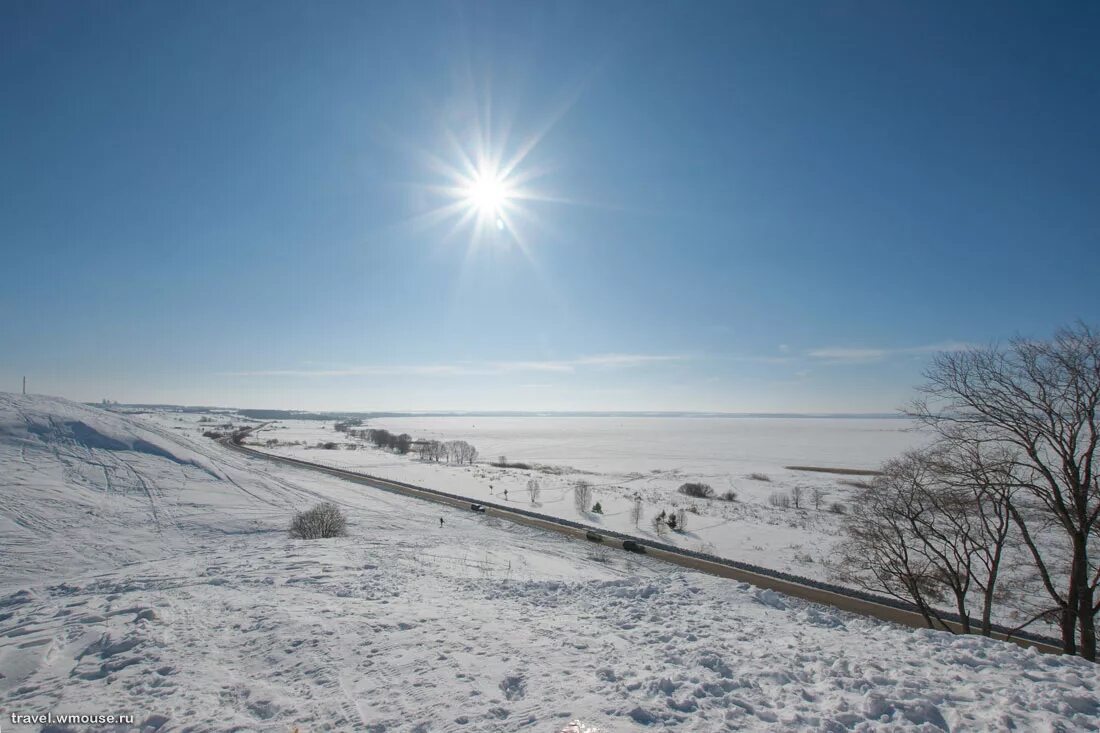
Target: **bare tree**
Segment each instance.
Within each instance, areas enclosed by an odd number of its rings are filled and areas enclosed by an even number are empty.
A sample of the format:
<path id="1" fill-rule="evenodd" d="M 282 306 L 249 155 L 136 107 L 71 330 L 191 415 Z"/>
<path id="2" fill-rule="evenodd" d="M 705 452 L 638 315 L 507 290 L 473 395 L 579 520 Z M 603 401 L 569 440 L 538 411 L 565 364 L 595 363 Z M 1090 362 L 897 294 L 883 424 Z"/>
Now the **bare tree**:
<path id="1" fill-rule="evenodd" d="M 913 544 L 904 515 L 895 509 L 896 496 L 870 487 L 860 490 L 854 498 L 852 512 L 844 520 L 844 539 L 836 546 L 831 569 L 834 577 L 842 582 L 867 590 L 881 592 L 914 604 L 931 629 L 939 619 L 934 606 L 943 599 L 942 586 L 937 582 L 935 570 L 928 558 L 913 551 Z"/>
<path id="2" fill-rule="evenodd" d="M 577 511 L 582 514 L 588 512 L 592 497 L 592 486 L 588 481 L 580 480 L 575 483 L 574 488 L 574 504 Z"/>
<path id="3" fill-rule="evenodd" d="M 793 505 L 796 509 L 801 508 L 801 502 L 803 495 L 803 487 L 795 485 L 791 490 L 791 497 Z"/>
<path id="4" fill-rule="evenodd" d="M 855 509 L 844 524 L 845 536 L 837 567 L 841 578 L 867 589 L 881 590 L 914 603 L 931 627 L 933 619 L 944 625 L 935 603 L 951 599 L 963 633 L 971 633 L 970 608 L 972 589 L 978 591 L 982 606 L 981 634 L 990 635 L 992 608 L 1009 526 L 1007 508 L 1009 485 L 1000 456 L 992 457 L 977 453 L 947 454 L 940 450 L 913 451 L 883 465 L 882 474 L 870 485 L 860 488 L 854 498 Z"/>
<path id="5" fill-rule="evenodd" d="M 687 527 L 687 511 L 683 508 L 678 508 L 676 515 L 676 527 L 682 532 L 686 531 Z"/>
<path id="6" fill-rule="evenodd" d="M 824 501 L 827 496 L 827 492 L 821 487 L 814 487 L 812 490 L 812 501 L 816 510 L 820 511 L 824 503 Z"/>
<path id="7" fill-rule="evenodd" d="M 1096 590 L 1100 576 L 1094 552 L 1100 514 L 1100 489 L 1095 461 L 1099 438 L 1097 420 L 1100 404 L 1100 334 L 1081 323 L 1061 330 L 1049 342 L 1017 338 L 1005 345 L 939 354 L 925 374 L 926 382 L 908 414 L 934 430 L 944 444 L 959 447 L 999 447 L 1015 456 L 1011 467 L 1020 491 L 1008 506 L 1009 515 L 1018 528 L 1060 621 L 1063 652 L 1096 660 Z M 1061 536 L 1060 547 L 1050 548 L 1041 538 L 1044 525 L 1053 525 Z M 1058 561 L 1061 553 L 1068 554 L 1068 562 Z"/>
<path id="8" fill-rule="evenodd" d="M 540 488 L 538 480 L 534 478 L 530 478 L 527 483 L 527 490 L 529 494 L 531 503 L 536 503 L 540 494 Z"/>
<path id="9" fill-rule="evenodd" d="M 642 499 L 639 497 L 634 497 L 633 503 L 631 508 L 630 519 L 634 526 L 638 527 L 643 517 L 643 508 Z"/>
<path id="10" fill-rule="evenodd" d="M 433 440 L 428 443 L 428 451 L 430 459 L 434 462 L 438 462 L 445 457 L 445 451 L 444 444 L 439 441 Z"/>

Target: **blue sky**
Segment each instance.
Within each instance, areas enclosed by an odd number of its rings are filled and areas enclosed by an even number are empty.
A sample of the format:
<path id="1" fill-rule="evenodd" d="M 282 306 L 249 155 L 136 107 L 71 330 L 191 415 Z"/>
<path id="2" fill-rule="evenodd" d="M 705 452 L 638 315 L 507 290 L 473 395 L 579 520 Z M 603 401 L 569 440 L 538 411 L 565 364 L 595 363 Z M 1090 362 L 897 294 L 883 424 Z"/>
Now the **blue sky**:
<path id="1" fill-rule="evenodd" d="M 1100 314 L 1100 5 L 1093 3 L 397 3 L 97 3 L 5 2 L 0 9 L 0 389 L 15 391 L 26 373 L 32 390 L 82 399 L 323 409 L 882 411 L 902 405 L 934 351 L 1022 334 L 1040 337 L 1077 318 L 1096 323 Z M 463 154 L 495 182 L 505 162 L 520 159 L 488 211 L 462 182 Z"/>

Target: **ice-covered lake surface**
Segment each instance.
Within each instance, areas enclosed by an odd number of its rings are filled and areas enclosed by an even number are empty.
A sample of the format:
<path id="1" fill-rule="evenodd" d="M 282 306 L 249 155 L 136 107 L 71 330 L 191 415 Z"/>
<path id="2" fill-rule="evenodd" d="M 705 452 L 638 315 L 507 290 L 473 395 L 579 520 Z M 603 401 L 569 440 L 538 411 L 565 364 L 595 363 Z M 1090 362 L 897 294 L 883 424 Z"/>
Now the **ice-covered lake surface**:
<path id="1" fill-rule="evenodd" d="M 678 468 L 688 472 L 737 474 L 763 466 L 804 465 L 843 468 L 874 469 L 884 461 L 927 442 L 928 436 L 910 421 L 897 418 L 729 417 L 500 417 L 450 416 L 386 418 L 370 421 L 393 432 L 443 440 L 463 439 L 475 444 L 484 460 L 506 455 L 512 460 L 569 466 L 588 471 L 628 473 Z"/>

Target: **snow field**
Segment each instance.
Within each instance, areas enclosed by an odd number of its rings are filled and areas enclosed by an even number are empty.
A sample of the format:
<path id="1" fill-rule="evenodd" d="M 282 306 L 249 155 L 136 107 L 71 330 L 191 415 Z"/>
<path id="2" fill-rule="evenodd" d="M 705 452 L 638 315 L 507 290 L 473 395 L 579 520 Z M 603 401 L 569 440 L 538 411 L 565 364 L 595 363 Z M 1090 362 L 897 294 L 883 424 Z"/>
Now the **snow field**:
<path id="1" fill-rule="evenodd" d="M 0 507 L 7 560 L 0 572 L 0 707 L 3 712 L 133 712 L 142 731 L 514 731 L 559 731 L 574 719 L 604 731 L 665 730 L 1091 730 L 1100 727 L 1097 667 L 1079 659 L 1047 656 L 991 640 L 904 629 L 626 553 L 240 455 L 187 431 L 169 430 L 162 417 L 99 417 L 100 411 L 60 400 L 0 396 L 0 463 L 5 479 Z M 291 542 L 284 533 L 290 514 L 322 500 L 338 502 L 350 517 L 348 538 Z M 155 448 L 77 436 L 64 426 L 76 419 L 108 437 L 138 429 Z M 20 431 L 14 412 L 35 408 L 54 428 L 43 432 Z M 192 450 L 212 471 L 176 462 Z"/>

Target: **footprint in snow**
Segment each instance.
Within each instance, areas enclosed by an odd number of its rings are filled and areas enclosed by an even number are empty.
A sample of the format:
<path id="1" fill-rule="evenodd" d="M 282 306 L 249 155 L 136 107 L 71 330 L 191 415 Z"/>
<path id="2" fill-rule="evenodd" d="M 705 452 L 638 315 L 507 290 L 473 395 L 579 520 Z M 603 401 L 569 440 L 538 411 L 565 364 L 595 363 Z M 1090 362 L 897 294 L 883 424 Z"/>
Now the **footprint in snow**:
<path id="1" fill-rule="evenodd" d="M 522 699 L 526 693 L 526 685 L 525 678 L 521 675 L 511 675 L 504 678 L 499 685 L 507 700 L 512 701 Z"/>

